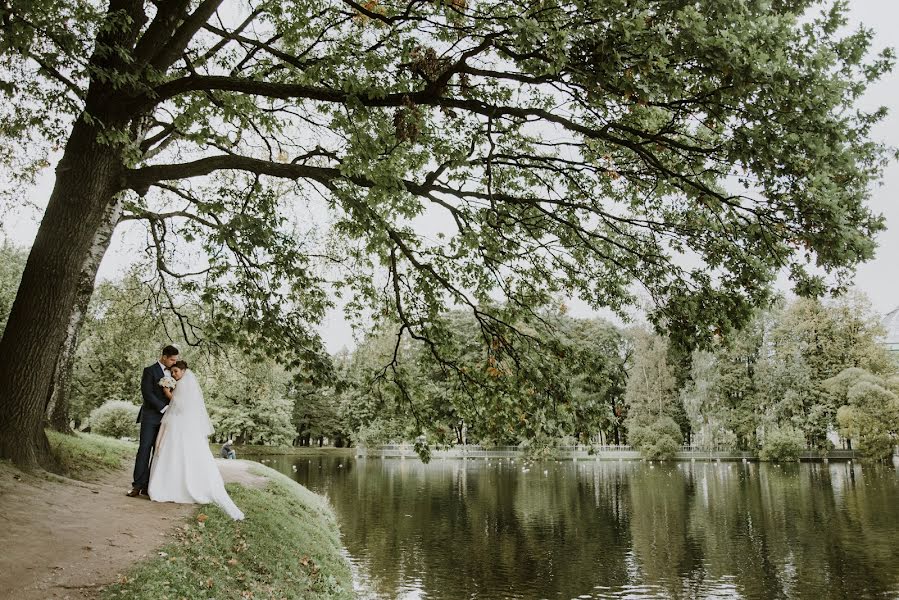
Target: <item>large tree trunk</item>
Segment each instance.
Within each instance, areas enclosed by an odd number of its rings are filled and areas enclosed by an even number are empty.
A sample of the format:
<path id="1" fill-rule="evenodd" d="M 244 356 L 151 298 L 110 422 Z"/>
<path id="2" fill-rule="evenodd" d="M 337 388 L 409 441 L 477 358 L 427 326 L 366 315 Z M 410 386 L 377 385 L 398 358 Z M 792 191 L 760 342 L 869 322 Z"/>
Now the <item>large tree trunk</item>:
<path id="1" fill-rule="evenodd" d="M 122 212 L 122 198 L 120 194 L 108 207 L 101 224 L 96 233 L 88 256 L 81 272 L 76 293 L 76 300 L 66 330 L 65 340 L 62 346 L 55 366 L 45 411 L 49 425 L 57 431 L 70 434 L 69 415 L 69 398 L 71 387 L 71 378 L 78 341 L 95 285 L 97 271 L 111 242 L 113 234 Z"/>
<path id="2" fill-rule="evenodd" d="M 34 467 L 50 463 L 49 445 L 43 430 L 48 394 L 61 349 L 65 341 L 77 295 L 82 271 L 94 249 L 95 238 L 119 189 L 119 180 L 122 169 L 120 157 L 113 146 L 98 143 L 98 131 L 80 118 L 74 126 L 62 159 L 58 165 L 55 185 L 28 259 L 0 346 L 0 458 L 7 458 L 24 467 Z"/>

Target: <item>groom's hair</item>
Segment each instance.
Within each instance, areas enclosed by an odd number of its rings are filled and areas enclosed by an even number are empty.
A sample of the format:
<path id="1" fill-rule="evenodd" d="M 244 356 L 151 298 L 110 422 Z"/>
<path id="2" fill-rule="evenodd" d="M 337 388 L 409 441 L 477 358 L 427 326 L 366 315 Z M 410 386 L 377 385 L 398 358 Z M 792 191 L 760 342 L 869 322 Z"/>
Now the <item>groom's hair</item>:
<path id="1" fill-rule="evenodd" d="M 180 352 L 174 345 L 168 345 L 163 348 L 162 353 L 163 356 L 177 356 Z"/>
<path id="2" fill-rule="evenodd" d="M 183 360 L 178 360 L 173 366 L 183 371 L 187 369 L 188 368 L 188 364 Z"/>

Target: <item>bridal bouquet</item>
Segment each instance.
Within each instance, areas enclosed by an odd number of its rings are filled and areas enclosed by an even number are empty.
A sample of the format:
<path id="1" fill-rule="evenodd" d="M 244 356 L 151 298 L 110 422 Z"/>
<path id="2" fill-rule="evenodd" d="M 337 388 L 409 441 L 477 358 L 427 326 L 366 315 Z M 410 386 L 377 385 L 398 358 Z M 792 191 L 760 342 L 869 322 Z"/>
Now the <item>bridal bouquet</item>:
<path id="1" fill-rule="evenodd" d="M 167 389 L 174 390 L 176 383 L 175 379 L 167 376 L 162 378 L 159 382 L 160 386 Z"/>

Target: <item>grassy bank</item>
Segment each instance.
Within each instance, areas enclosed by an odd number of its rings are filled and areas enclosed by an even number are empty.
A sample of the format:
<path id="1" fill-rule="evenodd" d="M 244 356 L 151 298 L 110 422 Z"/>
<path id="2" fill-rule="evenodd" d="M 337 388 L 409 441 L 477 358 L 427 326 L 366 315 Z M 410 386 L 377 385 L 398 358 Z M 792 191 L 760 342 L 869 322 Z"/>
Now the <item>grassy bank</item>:
<path id="1" fill-rule="evenodd" d="M 178 528 L 153 558 L 137 563 L 119 582 L 103 589 L 101 599 L 138 599 L 142 600 L 279 598 L 300 600 L 348 599 L 353 597 L 350 567 L 343 555 L 336 518 L 327 501 L 285 476 L 262 465 L 253 465 L 252 471 L 270 480 L 262 489 L 228 483 L 228 491 L 247 516 L 243 522 L 233 522 L 218 507 L 211 505 L 199 507 L 190 519 Z M 89 479 L 104 471 L 120 468 L 133 459 L 136 445 L 94 435 L 65 436 L 49 433 L 52 446 L 68 476 Z M 159 539 L 157 531 L 147 532 L 153 544 Z"/>
<path id="2" fill-rule="evenodd" d="M 54 455 L 63 475 L 77 480 L 90 481 L 107 472 L 121 468 L 133 460 L 137 449 L 137 444 L 93 434 L 80 433 L 73 435 L 67 435 L 48 430 L 47 435 Z"/>
<path id="3" fill-rule="evenodd" d="M 251 445 L 234 446 L 238 458 L 244 455 L 263 456 L 288 455 L 307 456 L 336 455 L 355 456 L 355 448 L 311 447 L 275 446 Z M 216 455 L 221 447 L 221 444 L 213 444 L 213 448 Z"/>

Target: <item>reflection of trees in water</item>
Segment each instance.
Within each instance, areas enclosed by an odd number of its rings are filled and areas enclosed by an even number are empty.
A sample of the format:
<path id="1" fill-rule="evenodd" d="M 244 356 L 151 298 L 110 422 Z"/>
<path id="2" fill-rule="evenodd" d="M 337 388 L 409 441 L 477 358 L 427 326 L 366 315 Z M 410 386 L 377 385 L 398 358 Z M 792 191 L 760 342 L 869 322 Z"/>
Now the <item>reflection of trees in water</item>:
<path id="1" fill-rule="evenodd" d="M 644 582 L 658 584 L 667 588 L 675 597 L 679 597 L 680 573 L 691 571 L 693 557 L 688 546 L 684 516 L 687 511 L 687 503 L 691 494 L 689 483 L 675 465 L 647 465 L 643 464 L 632 473 L 630 489 L 631 509 L 630 530 L 634 551 L 641 569 Z"/>
<path id="2" fill-rule="evenodd" d="M 616 587 L 627 582 L 624 559 L 628 547 L 626 526 L 619 523 L 613 512 L 620 500 L 605 501 L 605 496 L 623 488 L 624 475 L 608 471 L 599 471 L 600 503 L 596 499 L 594 478 L 578 477 L 569 465 L 533 465 L 528 473 L 522 473 L 520 464 L 507 461 L 434 461 L 426 466 L 415 460 L 370 460 L 357 462 L 353 471 L 343 474 L 344 481 L 326 480 L 317 466 L 298 473 L 300 481 L 308 481 L 314 489 L 332 488 L 330 496 L 340 517 L 345 542 L 351 554 L 359 558 L 375 589 L 386 597 L 397 597 L 404 581 L 419 580 L 431 597 L 459 597 L 460 590 L 480 590 L 481 597 L 506 597 L 518 593 L 525 597 L 568 595 L 570 591 L 588 592 L 599 583 Z"/>
<path id="3" fill-rule="evenodd" d="M 843 464 L 777 465 L 697 465 L 685 469 L 696 483 L 689 516 L 690 535 L 702 549 L 705 569 L 710 580 L 733 576 L 738 592 L 750 598 L 858 598 L 895 593 L 898 581 L 895 567 L 899 549 L 895 544 L 899 514 L 895 508 L 897 485 L 896 474 L 881 468 L 870 468 L 878 481 L 872 485 L 858 485 L 858 467 Z M 850 475 L 855 470 L 855 484 Z"/>
<path id="4" fill-rule="evenodd" d="M 673 598 L 726 597 L 728 588 L 747 598 L 830 598 L 883 596 L 898 589 L 899 485 L 895 471 L 884 467 L 818 464 L 793 466 L 694 463 L 654 466 L 643 463 L 577 462 L 536 464 L 523 474 L 519 462 L 437 460 L 426 466 L 415 460 L 284 458 L 272 465 L 289 474 L 297 465 L 297 479 L 328 495 L 338 512 L 346 546 L 370 578 L 373 589 L 385 597 L 398 597 L 411 580 L 428 592 L 428 598 L 479 597 L 576 597 L 602 586 L 614 590 L 631 585 L 660 587 Z"/>
<path id="5" fill-rule="evenodd" d="M 569 463 L 534 464 L 528 474 L 518 474 L 513 483 L 515 490 L 512 519 L 524 529 L 520 539 L 520 554 L 528 557 L 529 563 L 521 566 L 534 581 L 544 582 L 539 590 L 542 596 L 572 597 L 588 592 L 598 585 L 616 587 L 627 583 L 625 559 L 629 544 L 626 522 L 621 517 L 627 513 L 622 508 L 622 495 L 626 491 L 627 467 L 609 463 L 599 470 L 593 462 Z"/>
<path id="6" fill-rule="evenodd" d="M 782 556 L 776 556 L 783 531 L 773 531 L 775 514 L 769 512 L 770 498 L 763 498 L 763 486 L 759 485 L 758 469 L 756 465 L 729 464 L 721 465 L 704 463 L 692 465 L 685 470 L 687 477 L 693 479 L 695 491 L 688 518 L 690 536 L 702 550 L 706 575 L 710 580 L 732 577 L 738 591 L 749 598 L 778 598 L 783 596 L 783 583 L 779 580 L 778 565 L 783 565 Z"/>

